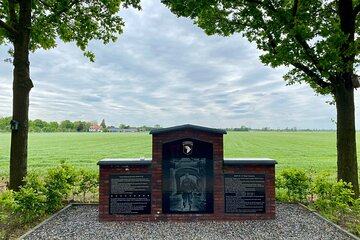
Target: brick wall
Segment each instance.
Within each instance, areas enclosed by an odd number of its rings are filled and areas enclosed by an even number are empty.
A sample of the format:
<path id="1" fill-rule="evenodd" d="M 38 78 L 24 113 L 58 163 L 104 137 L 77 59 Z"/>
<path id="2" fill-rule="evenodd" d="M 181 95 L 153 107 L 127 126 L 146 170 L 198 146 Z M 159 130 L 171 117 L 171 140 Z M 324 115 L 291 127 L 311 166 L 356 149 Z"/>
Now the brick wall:
<path id="1" fill-rule="evenodd" d="M 134 215 L 126 214 L 128 215 L 112 214 L 109 213 L 109 204 L 110 198 L 109 200 L 110 190 L 110 175 L 124 174 L 125 175 L 130 174 L 128 175 L 135 174 L 151 174 L 151 169 L 150 165 L 126 165 L 110 166 L 104 165 L 106 166 L 100 166 L 99 183 L 99 220 L 117 220 L 121 221 L 130 220 L 138 220 L 145 221 L 150 219 L 150 215 L 144 215 L 142 216 L 138 215 Z"/>
<path id="2" fill-rule="evenodd" d="M 257 214 L 247 214 L 242 216 L 236 216 L 240 214 L 226 214 L 228 219 L 232 219 L 237 220 L 235 219 L 239 217 L 242 219 L 275 219 L 275 165 L 257 165 L 249 164 L 247 165 L 225 165 L 223 169 L 224 174 L 235 174 L 239 173 L 256 174 L 265 174 L 265 213 Z"/>
<path id="3" fill-rule="evenodd" d="M 192 221 L 213 220 L 217 221 L 232 220 L 261 219 L 270 219 L 275 218 L 275 186 L 274 165 L 233 165 L 229 166 L 223 164 L 223 134 L 202 131 L 189 128 L 168 132 L 153 134 L 152 151 L 152 160 L 151 165 L 102 166 L 100 166 L 100 181 L 99 185 L 100 189 L 99 200 L 99 220 L 106 220 L 131 221 L 155 221 L 159 220 L 166 221 Z M 197 213 L 171 214 L 162 214 L 162 148 L 164 143 L 175 141 L 184 138 L 190 138 L 206 142 L 213 144 L 213 152 L 214 190 L 213 194 L 214 200 L 214 213 L 207 213 L 201 214 Z M 152 201 L 151 214 L 127 214 L 125 215 L 109 213 L 109 188 L 110 184 L 109 179 L 112 174 L 152 174 Z M 239 173 L 261 173 L 265 174 L 266 189 L 265 200 L 266 212 L 253 214 L 234 214 L 224 213 L 224 174 Z"/>
<path id="4" fill-rule="evenodd" d="M 224 201 L 223 194 L 224 190 L 223 183 L 224 181 L 222 172 L 223 152 L 223 134 L 210 133 L 191 129 L 186 129 L 177 131 L 162 133 L 153 135 L 153 156 L 152 160 L 153 174 L 153 192 L 156 192 L 154 196 L 159 196 L 158 200 L 153 202 L 152 212 L 156 213 L 158 212 L 162 213 L 162 160 L 162 148 L 163 144 L 185 138 L 195 139 L 213 144 L 213 156 L 214 190 L 214 214 L 198 214 L 200 213 L 192 214 L 188 213 L 184 214 L 160 214 L 159 219 L 164 220 L 214 220 L 216 219 L 221 220 L 224 212 Z"/>

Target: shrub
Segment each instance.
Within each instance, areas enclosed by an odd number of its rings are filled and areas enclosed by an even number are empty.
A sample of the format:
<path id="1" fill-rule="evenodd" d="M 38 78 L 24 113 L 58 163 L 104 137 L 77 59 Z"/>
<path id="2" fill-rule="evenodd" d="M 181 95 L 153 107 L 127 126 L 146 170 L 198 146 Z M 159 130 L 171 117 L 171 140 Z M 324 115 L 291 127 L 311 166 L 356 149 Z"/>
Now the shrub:
<path id="1" fill-rule="evenodd" d="M 14 224 L 14 216 L 13 218 L 15 207 L 16 209 L 15 195 L 13 191 L 11 190 L 5 190 L 0 193 L 0 239 L 9 239 L 10 231 L 7 230 Z"/>
<path id="2" fill-rule="evenodd" d="M 98 176 L 96 172 L 86 171 L 88 170 L 75 171 L 74 168 L 62 162 L 58 167 L 49 170 L 47 176 L 41 177 L 35 174 L 30 174 L 24 179 L 25 183 L 17 193 L 11 190 L 3 190 L 0 193 L 0 239 L 9 239 L 15 230 L 20 228 L 26 224 L 39 220 L 47 214 L 51 213 L 63 207 L 64 200 L 68 200 L 71 189 L 77 189 L 78 194 L 82 194 L 84 199 L 87 193 L 93 193 L 97 192 L 98 180 Z"/>
<path id="3" fill-rule="evenodd" d="M 98 190 L 98 176 L 97 172 L 86 170 L 80 170 L 77 174 L 75 189 L 73 192 L 74 195 L 77 195 L 82 194 L 82 201 L 85 202 L 86 200 L 86 195 L 87 193 L 91 193 L 95 194 Z"/>
<path id="4" fill-rule="evenodd" d="M 360 236 L 360 198 L 354 200 L 351 210 L 348 215 L 351 216 L 346 218 L 346 224 L 349 230 L 350 231 L 358 236 Z"/>
<path id="5" fill-rule="evenodd" d="M 70 191 L 75 183 L 76 173 L 73 167 L 70 166 L 63 163 L 61 165 L 55 168 L 48 171 L 48 175 L 45 178 L 45 189 L 46 189 L 45 193 L 47 200 L 47 212 L 53 212 L 59 209 L 63 206 L 63 200 L 67 198 Z"/>
<path id="6" fill-rule="evenodd" d="M 351 206 L 354 202 L 353 196 L 354 194 L 351 183 L 347 183 L 341 180 L 336 182 L 329 181 L 326 175 L 322 175 L 315 178 L 313 186 L 311 192 L 314 197 L 314 202 L 312 207 L 322 212 L 329 218 L 334 221 L 339 220 L 340 216 L 345 213 L 351 211 Z"/>
<path id="7" fill-rule="evenodd" d="M 10 217 L 14 212 L 16 207 L 15 196 L 14 192 L 11 190 L 4 190 L 0 195 L 0 223 L 7 223 L 11 221 Z"/>
<path id="8" fill-rule="evenodd" d="M 314 182 L 302 171 L 294 169 L 284 170 L 276 177 L 276 200 L 283 201 L 294 201 L 306 203 L 311 208 L 317 211 L 323 216 L 347 229 L 358 236 L 360 236 L 360 198 L 356 199 L 353 199 L 354 194 L 351 183 L 347 183 L 343 181 L 329 181 L 327 175 L 322 175 L 315 177 Z"/>
<path id="9" fill-rule="evenodd" d="M 42 193 L 38 192 L 37 190 L 30 187 L 22 187 L 17 193 L 16 191 L 15 199 L 17 203 L 15 210 L 15 213 L 19 215 L 18 218 L 19 223 L 29 223 L 37 219 L 45 214 L 46 210 L 46 196 Z"/>
<path id="10" fill-rule="evenodd" d="M 294 201 L 305 202 L 307 194 L 310 184 L 310 179 L 304 172 L 297 169 L 292 169 L 286 170 L 286 169 L 281 172 L 279 176 L 276 177 L 276 185 L 278 193 L 277 198 L 287 201 Z"/>

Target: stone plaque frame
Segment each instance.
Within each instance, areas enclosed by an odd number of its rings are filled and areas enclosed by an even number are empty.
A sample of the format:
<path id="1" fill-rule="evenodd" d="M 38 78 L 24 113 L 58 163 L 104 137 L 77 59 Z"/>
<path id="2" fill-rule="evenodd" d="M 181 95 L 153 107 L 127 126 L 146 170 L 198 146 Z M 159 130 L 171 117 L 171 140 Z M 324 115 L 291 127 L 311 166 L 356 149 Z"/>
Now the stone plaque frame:
<path id="1" fill-rule="evenodd" d="M 109 214 L 151 214 L 151 174 L 116 174 L 110 175 L 109 186 L 110 184 L 109 199 Z"/>
<path id="2" fill-rule="evenodd" d="M 224 191 L 225 213 L 245 214 L 249 214 L 266 213 L 266 177 L 265 173 L 256 173 L 242 172 L 244 173 L 224 174 Z"/>

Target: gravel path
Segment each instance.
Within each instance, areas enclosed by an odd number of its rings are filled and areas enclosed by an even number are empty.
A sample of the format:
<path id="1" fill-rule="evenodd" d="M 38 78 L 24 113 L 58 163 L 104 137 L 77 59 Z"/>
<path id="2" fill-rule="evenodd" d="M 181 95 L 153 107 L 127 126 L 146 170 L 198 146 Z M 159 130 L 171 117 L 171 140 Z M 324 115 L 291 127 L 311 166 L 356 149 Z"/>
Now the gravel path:
<path id="1" fill-rule="evenodd" d="M 332 225 L 318 217 L 301 206 L 293 204 L 277 204 L 277 216 L 276 220 L 251 221 L 233 222 L 191 222 L 185 223 L 163 222 L 101 222 L 97 221 L 98 213 L 97 205 L 76 205 L 72 206 L 47 222 L 25 237 L 24 239 L 130 239 L 138 240 L 143 239 L 154 239 L 158 240 L 167 239 L 171 240 L 182 239 L 186 240 L 203 239 L 215 240 L 218 239 L 229 239 L 237 240 L 244 239 L 248 240 L 253 239 L 261 240 L 268 239 L 274 239 L 278 240 L 285 239 L 300 239 L 304 240 L 329 239 L 333 240 L 338 239 L 354 239 Z"/>

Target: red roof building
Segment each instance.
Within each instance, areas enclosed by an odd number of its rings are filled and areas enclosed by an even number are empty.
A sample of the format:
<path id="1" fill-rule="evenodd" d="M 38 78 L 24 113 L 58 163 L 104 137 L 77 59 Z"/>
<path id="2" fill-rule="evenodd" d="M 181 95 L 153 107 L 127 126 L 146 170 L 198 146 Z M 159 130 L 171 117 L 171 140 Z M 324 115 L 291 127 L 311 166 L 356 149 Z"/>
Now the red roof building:
<path id="1" fill-rule="evenodd" d="M 89 127 L 89 132 L 103 132 L 103 127 L 99 125 L 93 125 Z"/>

